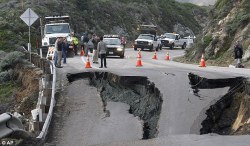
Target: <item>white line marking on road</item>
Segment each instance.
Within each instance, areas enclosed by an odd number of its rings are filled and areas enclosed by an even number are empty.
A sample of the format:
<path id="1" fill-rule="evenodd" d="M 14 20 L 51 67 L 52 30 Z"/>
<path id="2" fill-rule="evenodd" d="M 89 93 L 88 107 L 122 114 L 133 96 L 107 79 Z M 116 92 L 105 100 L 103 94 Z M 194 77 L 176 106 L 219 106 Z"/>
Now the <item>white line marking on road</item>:
<path id="1" fill-rule="evenodd" d="M 82 62 L 86 65 L 86 62 L 83 56 L 81 58 Z M 95 69 L 100 69 L 92 65 L 90 66 Z"/>

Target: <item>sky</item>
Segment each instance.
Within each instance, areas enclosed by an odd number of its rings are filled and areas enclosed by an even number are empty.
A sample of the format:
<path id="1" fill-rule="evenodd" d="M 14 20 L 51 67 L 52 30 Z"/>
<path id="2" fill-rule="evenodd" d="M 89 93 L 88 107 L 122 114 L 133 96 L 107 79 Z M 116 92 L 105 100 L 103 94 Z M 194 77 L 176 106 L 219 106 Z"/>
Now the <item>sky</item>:
<path id="1" fill-rule="evenodd" d="M 215 5 L 213 4 L 217 1 L 215 0 L 177 0 L 175 1 L 184 2 L 188 2 L 193 3 L 199 5 L 207 5 L 205 6 L 210 5 Z"/>

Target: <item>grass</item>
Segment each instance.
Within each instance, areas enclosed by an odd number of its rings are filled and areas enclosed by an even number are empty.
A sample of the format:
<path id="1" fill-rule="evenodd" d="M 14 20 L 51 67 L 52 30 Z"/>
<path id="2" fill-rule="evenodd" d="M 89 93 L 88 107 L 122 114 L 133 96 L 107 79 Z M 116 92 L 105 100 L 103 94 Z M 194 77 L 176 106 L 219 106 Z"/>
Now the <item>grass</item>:
<path id="1" fill-rule="evenodd" d="M 12 95 L 17 89 L 17 85 L 13 82 L 8 82 L 10 83 L 6 83 L 0 84 L 0 103 L 4 103 L 8 102 L 10 98 L 8 97 L 12 96 Z"/>

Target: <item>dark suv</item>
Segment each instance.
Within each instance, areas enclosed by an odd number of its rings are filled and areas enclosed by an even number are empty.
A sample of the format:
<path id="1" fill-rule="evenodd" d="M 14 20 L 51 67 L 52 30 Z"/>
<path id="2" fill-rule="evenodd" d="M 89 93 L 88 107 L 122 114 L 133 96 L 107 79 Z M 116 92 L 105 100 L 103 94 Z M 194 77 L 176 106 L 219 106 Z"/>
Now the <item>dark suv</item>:
<path id="1" fill-rule="evenodd" d="M 119 57 L 124 58 L 125 49 L 123 45 L 121 44 L 121 40 L 119 36 L 120 35 L 104 35 L 103 42 L 105 42 L 107 45 L 107 51 L 106 55 L 109 56 L 121 56 Z"/>

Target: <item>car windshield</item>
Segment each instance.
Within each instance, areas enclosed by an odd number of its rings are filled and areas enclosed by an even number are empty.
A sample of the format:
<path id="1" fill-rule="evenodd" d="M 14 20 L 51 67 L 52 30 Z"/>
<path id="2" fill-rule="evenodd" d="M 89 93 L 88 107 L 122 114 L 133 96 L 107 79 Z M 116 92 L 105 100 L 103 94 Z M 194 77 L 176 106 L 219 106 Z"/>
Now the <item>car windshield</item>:
<path id="1" fill-rule="evenodd" d="M 164 34 L 165 39 L 166 38 L 175 39 L 177 37 L 173 34 L 165 33 L 167 34 Z"/>
<path id="2" fill-rule="evenodd" d="M 138 39 L 144 39 L 153 40 L 153 36 L 151 35 L 139 35 Z"/>
<path id="3" fill-rule="evenodd" d="M 108 45 L 121 45 L 121 40 L 116 38 L 104 38 L 103 41 Z"/>
<path id="4" fill-rule="evenodd" d="M 67 24 L 60 24 L 56 25 L 46 25 L 45 28 L 45 34 L 61 33 L 70 33 L 69 25 Z"/>

